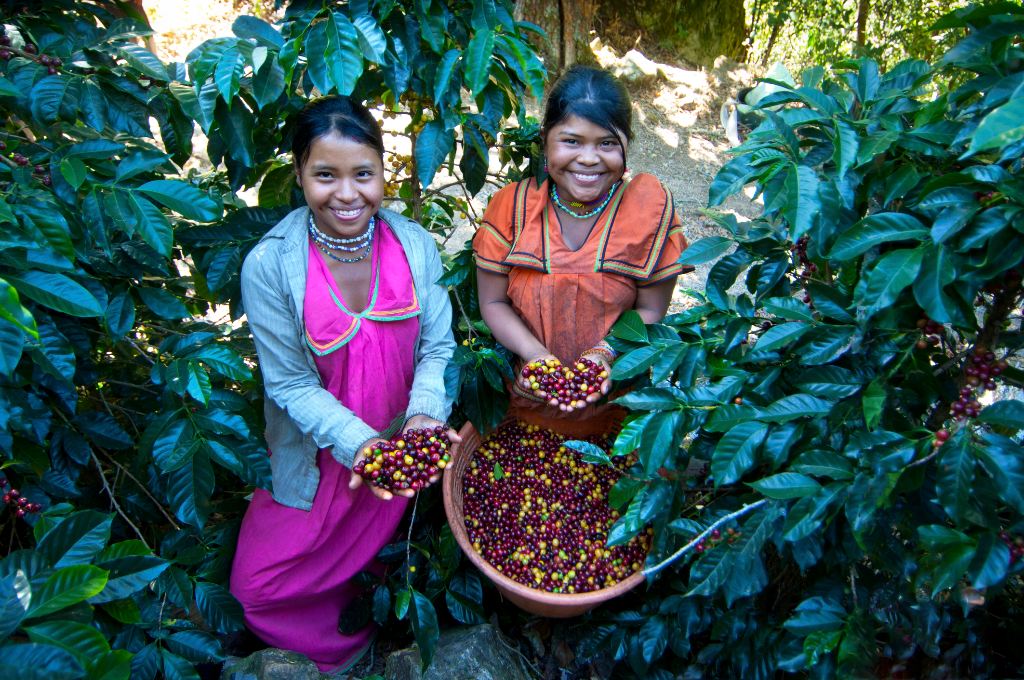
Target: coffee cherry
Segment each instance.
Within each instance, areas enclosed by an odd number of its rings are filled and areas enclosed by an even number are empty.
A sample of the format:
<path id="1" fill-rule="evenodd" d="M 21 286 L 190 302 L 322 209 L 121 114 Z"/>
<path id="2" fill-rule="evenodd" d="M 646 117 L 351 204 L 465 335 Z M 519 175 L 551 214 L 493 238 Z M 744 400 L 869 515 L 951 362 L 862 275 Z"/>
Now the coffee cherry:
<path id="1" fill-rule="evenodd" d="M 35 45 L 31 43 L 27 43 L 23 48 L 26 53 L 34 55 L 38 51 Z"/>
<path id="2" fill-rule="evenodd" d="M 388 442 L 383 442 L 364 450 L 365 455 L 354 466 L 353 471 L 368 482 L 380 488 L 389 490 L 422 489 L 430 484 L 430 478 L 436 475 L 447 466 L 450 459 L 449 451 L 451 446 L 445 425 L 432 428 L 410 429 Z"/>

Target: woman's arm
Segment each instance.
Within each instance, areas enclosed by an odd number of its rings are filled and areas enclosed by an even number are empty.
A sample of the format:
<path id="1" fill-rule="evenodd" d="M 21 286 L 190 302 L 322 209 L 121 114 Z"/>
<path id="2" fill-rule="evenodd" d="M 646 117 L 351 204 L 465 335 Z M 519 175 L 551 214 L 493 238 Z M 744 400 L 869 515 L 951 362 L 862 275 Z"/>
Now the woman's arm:
<path id="1" fill-rule="evenodd" d="M 259 357 L 266 396 L 283 409 L 303 433 L 311 435 L 316 445 L 322 448 L 333 447 L 332 455 L 348 468 L 353 465 L 356 452 L 365 442 L 377 436 L 377 432 L 340 403 L 335 397 L 322 387 L 318 374 L 310 366 L 305 353 L 303 332 L 300 320 L 295 318 L 293 305 L 268 245 L 260 244 L 245 260 L 242 271 L 242 293 L 248 321 Z"/>
<path id="2" fill-rule="evenodd" d="M 678 276 L 672 276 L 656 283 L 637 289 L 637 298 L 634 308 L 646 324 L 652 324 L 661 321 L 667 312 Z"/>
<path id="3" fill-rule="evenodd" d="M 537 358 L 551 356 L 550 352 L 530 331 L 513 309 L 507 293 L 508 289 L 508 276 L 484 270 L 478 267 L 477 272 L 478 293 L 481 315 L 497 340 L 505 347 L 527 362 Z"/>

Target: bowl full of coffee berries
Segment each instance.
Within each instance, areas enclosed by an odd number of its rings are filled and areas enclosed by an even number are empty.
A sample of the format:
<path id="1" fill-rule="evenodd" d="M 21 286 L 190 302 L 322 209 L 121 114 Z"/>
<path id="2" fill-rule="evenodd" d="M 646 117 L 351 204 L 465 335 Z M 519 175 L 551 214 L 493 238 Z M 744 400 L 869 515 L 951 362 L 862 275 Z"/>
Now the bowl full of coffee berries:
<path id="1" fill-rule="evenodd" d="M 597 465 L 584 462 L 582 454 L 564 445 L 567 438 L 548 429 L 510 419 L 482 439 L 469 422 L 460 432 L 463 442 L 454 453 L 443 480 L 444 505 L 455 539 L 473 564 L 493 581 L 503 596 L 524 610 L 542 616 L 558 618 L 576 616 L 634 588 L 645 580 L 642 570 L 652 540 L 649 528 L 624 545 L 607 546 L 608 531 L 620 515 L 606 502 L 609 490 L 634 461 L 628 456 L 613 458 L 614 465 Z M 608 450 L 610 441 L 603 437 L 580 438 Z"/>

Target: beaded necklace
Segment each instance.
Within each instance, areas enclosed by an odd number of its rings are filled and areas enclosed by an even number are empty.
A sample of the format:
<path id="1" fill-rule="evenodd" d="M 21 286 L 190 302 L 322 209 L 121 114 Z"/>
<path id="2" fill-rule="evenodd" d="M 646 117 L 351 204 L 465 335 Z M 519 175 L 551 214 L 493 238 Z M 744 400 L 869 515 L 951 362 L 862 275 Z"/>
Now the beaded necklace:
<path id="1" fill-rule="evenodd" d="M 366 258 L 372 252 L 372 239 L 375 231 L 376 217 L 372 215 L 369 221 L 367 230 L 361 235 L 353 238 L 336 238 L 322 232 L 316 225 L 312 215 L 310 213 L 308 230 L 310 237 L 322 253 L 339 262 L 346 263 L 356 263 Z M 362 254 L 352 258 L 337 256 L 331 250 L 341 250 L 347 252 L 356 252 L 363 250 Z"/>
<path id="2" fill-rule="evenodd" d="M 579 202 L 574 202 L 570 201 L 568 206 L 560 199 L 558 192 L 557 185 L 552 182 L 551 193 L 551 197 L 556 206 L 572 217 L 579 219 L 587 219 L 595 216 L 602 212 L 608 204 L 621 183 L 619 179 L 610 189 L 594 208 L 588 211 L 579 213 L 575 212 L 572 207 L 583 208 L 586 204 Z"/>

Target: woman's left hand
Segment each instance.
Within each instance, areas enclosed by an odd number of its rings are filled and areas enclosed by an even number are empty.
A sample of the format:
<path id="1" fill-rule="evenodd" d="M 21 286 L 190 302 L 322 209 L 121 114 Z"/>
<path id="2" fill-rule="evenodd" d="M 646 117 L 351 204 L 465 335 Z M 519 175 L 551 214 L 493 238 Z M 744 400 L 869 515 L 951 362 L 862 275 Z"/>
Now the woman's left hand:
<path id="1" fill-rule="evenodd" d="M 606 378 L 601 382 L 600 391 L 589 394 L 586 398 L 587 403 L 594 403 L 609 393 L 612 385 L 611 374 L 611 367 L 606 357 L 603 353 L 597 352 L 584 352 L 580 358 L 585 358 L 600 366 L 606 372 Z"/>
<path id="2" fill-rule="evenodd" d="M 404 433 L 412 429 L 419 429 L 434 428 L 440 426 L 445 426 L 446 424 L 424 415 L 415 415 L 408 419 L 403 426 L 402 431 Z M 449 427 L 446 433 L 452 444 L 461 443 L 462 439 L 456 431 Z M 441 477 L 440 473 L 429 478 L 429 483 L 432 484 L 438 481 Z"/>

